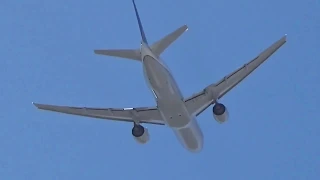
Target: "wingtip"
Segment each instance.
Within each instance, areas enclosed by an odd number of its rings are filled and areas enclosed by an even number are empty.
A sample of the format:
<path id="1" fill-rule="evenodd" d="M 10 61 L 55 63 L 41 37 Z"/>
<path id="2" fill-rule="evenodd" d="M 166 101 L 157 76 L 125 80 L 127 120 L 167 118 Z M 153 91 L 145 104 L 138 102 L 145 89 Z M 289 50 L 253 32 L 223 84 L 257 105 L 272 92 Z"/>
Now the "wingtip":
<path id="1" fill-rule="evenodd" d="M 283 37 L 283 38 L 286 43 L 287 39 L 287 35 L 286 33 Z"/>
<path id="2" fill-rule="evenodd" d="M 189 29 L 188 25 L 186 24 L 183 26 L 185 27 L 185 31 L 188 31 Z"/>
<path id="3" fill-rule="evenodd" d="M 284 34 L 278 41 L 284 42 L 284 44 L 287 40 L 287 34 Z"/>
<path id="4" fill-rule="evenodd" d="M 96 50 L 93 50 L 94 54 L 99 55 L 101 55 L 102 50 L 98 49 L 94 49 Z"/>
<path id="5" fill-rule="evenodd" d="M 32 106 L 33 105 L 36 107 L 38 107 L 38 104 L 34 102 L 32 102 Z"/>
<path id="6" fill-rule="evenodd" d="M 180 28 L 179 26 L 179 30 L 181 30 L 185 32 L 186 30 L 187 32 L 189 28 L 187 24 L 182 25 Z"/>
<path id="7" fill-rule="evenodd" d="M 284 34 L 283 38 L 287 38 L 287 34 Z"/>

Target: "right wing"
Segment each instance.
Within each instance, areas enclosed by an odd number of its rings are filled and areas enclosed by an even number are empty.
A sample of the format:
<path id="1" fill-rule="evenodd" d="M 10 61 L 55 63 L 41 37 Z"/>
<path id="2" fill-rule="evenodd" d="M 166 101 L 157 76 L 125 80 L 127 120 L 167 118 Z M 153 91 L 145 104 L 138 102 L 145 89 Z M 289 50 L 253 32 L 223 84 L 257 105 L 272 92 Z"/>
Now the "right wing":
<path id="1" fill-rule="evenodd" d="M 131 122 L 144 123 L 150 124 L 165 125 L 165 124 L 157 108 L 158 107 L 150 107 L 128 108 L 99 108 L 79 107 L 61 106 L 44 104 L 32 103 L 39 109 L 51 111 L 68 114 L 83 116 L 102 119 L 111 120 Z"/>
<path id="2" fill-rule="evenodd" d="M 258 56 L 235 71 L 226 76 L 219 81 L 215 84 L 211 86 L 211 87 L 214 92 L 214 97 L 215 99 L 219 99 L 221 98 L 243 80 L 265 61 L 274 53 L 284 44 L 286 43 L 286 35 L 280 39 L 268 48 L 258 55 Z"/>
<path id="3" fill-rule="evenodd" d="M 286 41 L 286 35 L 272 45 L 261 53 L 255 58 L 233 72 L 226 76 L 216 83 L 210 85 L 200 92 L 189 97 L 185 101 L 188 111 L 192 114 L 196 116 L 198 115 L 206 109 L 217 100 L 221 98 L 243 80 L 266 60 L 283 45 Z"/>

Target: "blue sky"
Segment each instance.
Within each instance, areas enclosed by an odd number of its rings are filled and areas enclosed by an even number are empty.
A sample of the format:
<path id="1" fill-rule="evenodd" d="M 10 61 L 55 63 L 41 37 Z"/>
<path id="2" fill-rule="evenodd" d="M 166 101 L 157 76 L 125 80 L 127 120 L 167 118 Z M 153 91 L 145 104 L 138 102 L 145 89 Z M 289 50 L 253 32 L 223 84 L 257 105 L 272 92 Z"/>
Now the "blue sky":
<path id="1" fill-rule="evenodd" d="M 258 1 L 250 0 L 235 1 L 211 0 L 188 1 L 182 0 L 164 0 L 136 1 L 148 40 L 154 42 L 184 24 L 189 25 L 189 30 L 161 55 L 170 68 L 184 95 L 189 96 L 221 78 L 255 57 L 259 53 L 287 33 L 287 43 L 242 83 L 231 91 L 220 101 L 227 106 L 230 113 L 230 121 L 221 125 L 213 119 L 211 107 L 197 118 L 205 136 L 204 150 L 196 155 L 182 148 L 170 128 L 148 125 L 151 138 L 147 145 L 139 145 L 133 139 L 131 133 L 132 123 L 113 122 L 36 110 L 31 101 L 63 105 L 103 107 L 122 107 L 151 106 L 155 104 L 151 93 L 144 81 L 141 64 L 134 61 L 94 55 L 93 50 L 105 48 L 134 48 L 139 47 L 140 36 L 131 1 L 127 0 L 112 0 L 77 1 L 67 0 L 43 1 L 37 0 L 21 1 L 3 0 L 0 7 L 1 36 L 0 49 L 0 109 L 0 179 L 12 180 L 95 179 L 149 179 L 155 180 L 184 178 L 185 180 L 240 179 L 315 179 L 320 176 L 320 126 L 318 104 L 319 99 L 320 35 L 320 1 L 310 0 L 299 1 L 279 0 Z"/>

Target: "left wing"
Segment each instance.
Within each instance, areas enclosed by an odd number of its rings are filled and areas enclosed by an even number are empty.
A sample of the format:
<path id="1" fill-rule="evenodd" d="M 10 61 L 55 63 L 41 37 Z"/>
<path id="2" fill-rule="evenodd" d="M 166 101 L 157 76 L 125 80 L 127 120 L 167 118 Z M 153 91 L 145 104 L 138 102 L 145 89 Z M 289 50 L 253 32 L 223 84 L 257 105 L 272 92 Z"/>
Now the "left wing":
<path id="1" fill-rule="evenodd" d="M 206 109 L 217 100 L 221 98 L 243 80 L 265 61 L 275 52 L 286 42 L 286 36 L 284 36 L 268 48 L 261 53 L 255 58 L 233 72 L 226 76 L 216 83 L 210 85 L 200 92 L 191 96 L 185 100 L 186 105 L 189 112 L 193 115 L 197 116 Z"/>
<path id="2" fill-rule="evenodd" d="M 162 125 L 166 125 L 162 119 L 157 107 L 149 107 L 127 108 L 99 108 L 81 107 L 77 107 L 61 106 L 44 104 L 32 103 L 39 109 L 51 111 L 68 114 L 83 116 L 102 119 L 120 121 L 143 123 Z"/>

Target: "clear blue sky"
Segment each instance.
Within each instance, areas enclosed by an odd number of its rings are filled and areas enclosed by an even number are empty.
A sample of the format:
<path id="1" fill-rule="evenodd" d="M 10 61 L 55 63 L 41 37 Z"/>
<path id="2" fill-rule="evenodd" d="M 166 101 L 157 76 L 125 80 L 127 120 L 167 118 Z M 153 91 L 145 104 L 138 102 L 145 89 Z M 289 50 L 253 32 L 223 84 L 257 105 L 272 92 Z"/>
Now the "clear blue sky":
<path id="1" fill-rule="evenodd" d="M 151 137 L 150 142 L 145 145 L 140 145 L 135 142 L 131 134 L 132 124 L 100 120 L 36 110 L 31 101 L 63 105 L 103 107 L 130 107 L 155 105 L 152 95 L 143 78 L 141 63 L 133 61 L 94 55 L 93 50 L 97 48 L 139 48 L 140 36 L 131 0 L 101 0 L 87 1 L 62 0 L 48 1 L 34 0 L 24 1 L 2 0 L 0 8 L 1 35 L 0 48 L 0 109 L 0 180 L 60 180 L 115 179 L 120 180 L 137 179 L 144 180 L 183 179 L 187 180 L 240 179 L 318 179 L 320 175 L 320 112 L 318 104 L 319 99 L 320 35 L 320 4 L 317 0 L 284 1 L 272 0 L 264 1 L 244 0 L 240 1 L 208 0 L 191 1 L 179 0 L 136 0 L 148 39 L 152 43 L 184 24 L 188 24 L 189 30 L 171 46 L 162 56 L 172 72 L 186 97 L 221 78 L 255 57 L 259 53 L 287 33 L 287 43 L 249 77 L 224 97 L 221 102 L 228 107 L 230 114 L 229 122 L 221 125 L 213 119 L 211 107 L 197 118 L 205 136 L 204 150 L 197 154 L 190 153 L 181 146 L 170 129 L 162 126 L 148 125 Z"/>

